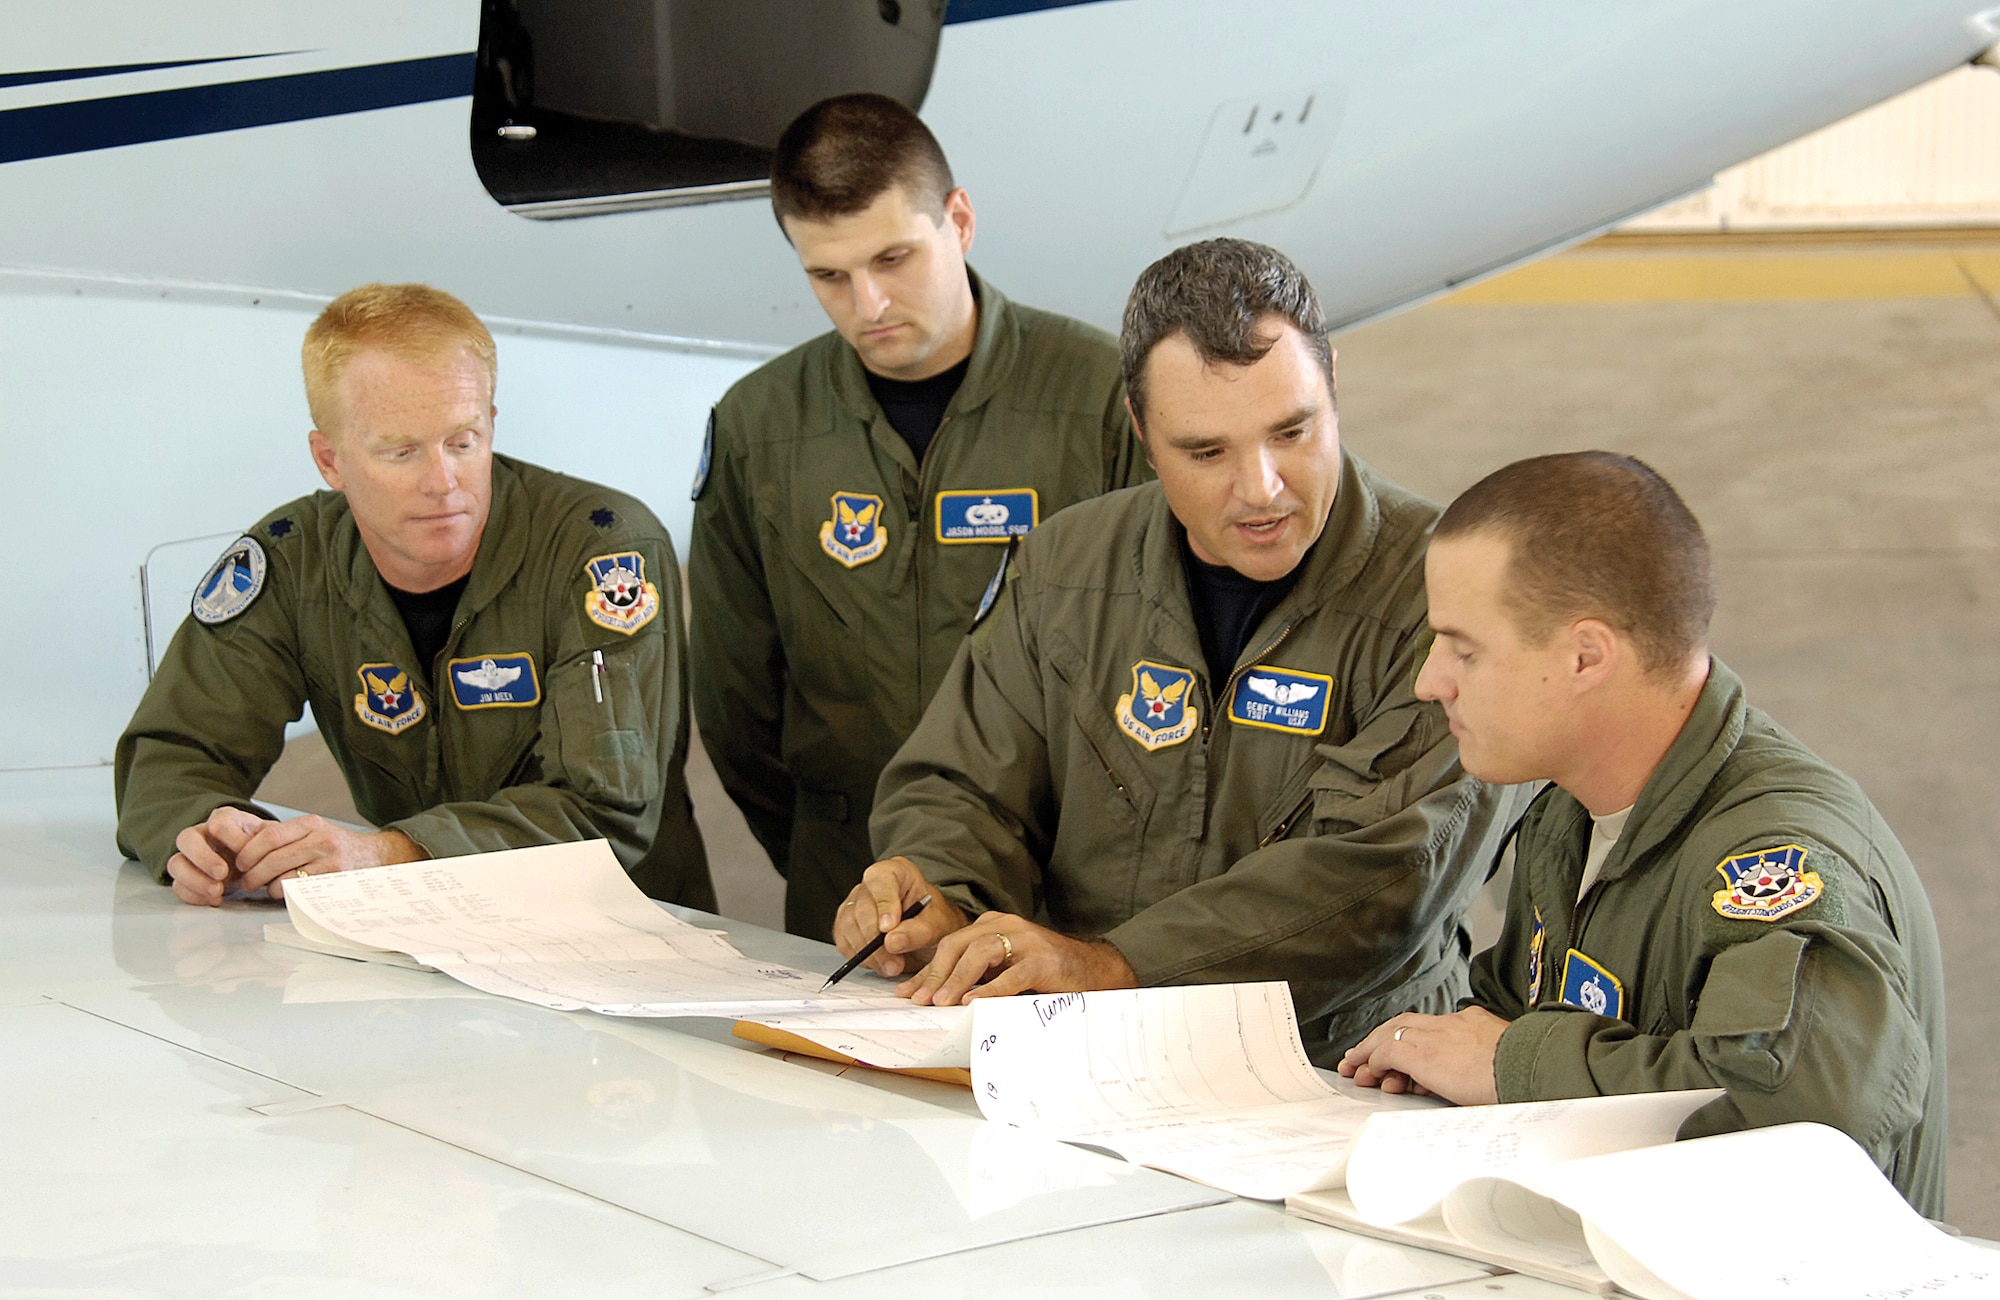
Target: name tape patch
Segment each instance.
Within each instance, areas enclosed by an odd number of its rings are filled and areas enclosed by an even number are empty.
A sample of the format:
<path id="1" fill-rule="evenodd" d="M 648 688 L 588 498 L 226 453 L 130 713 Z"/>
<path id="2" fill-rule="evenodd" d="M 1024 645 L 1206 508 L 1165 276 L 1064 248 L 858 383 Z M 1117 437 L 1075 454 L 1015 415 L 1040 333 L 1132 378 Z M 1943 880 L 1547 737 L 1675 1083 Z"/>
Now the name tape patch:
<path id="1" fill-rule="evenodd" d="M 1039 522 L 1038 493 L 1033 489 L 1008 489 L 993 491 L 963 490 L 942 491 L 936 496 L 935 509 L 937 541 L 945 544 L 1002 543 L 1031 532 Z"/>
<path id="2" fill-rule="evenodd" d="M 531 654 L 521 653 L 452 659 L 446 664 L 455 703 L 460 710 L 531 707 L 541 700 L 538 677 Z"/>
<path id="3" fill-rule="evenodd" d="M 1194 677 L 1188 669 L 1142 660 L 1132 665 L 1133 690 L 1119 698 L 1115 712 L 1116 721 L 1123 731 L 1149 751 L 1180 743 L 1193 734 L 1199 723 L 1199 712 L 1190 701 Z"/>
<path id="4" fill-rule="evenodd" d="M 1239 678 L 1231 698 L 1229 712 L 1232 721 L 1241 725 L 1271 729 L 1299 735 L 1317 735 L 1324 732 L 1333 679 L 1326 675 L 1263 665 L 1258 665 Z"/>
<path id="5" fill-rule="evenodd" d="M 424 717 L 427 710 L 408 673 L 394 663 L 366 663 L 356 670 L 364 690 L 353 699 L 357 718 L 372 728 L 394 735 L 406 731 Z"/>
<path id="6" fill-rule="evenodd" d="M 832 495 L 832 518 L 821 524 L 820 539 L 822 549 L 835 560 L 850 569 L 878 558 L 886 550 L 887 534 L 883 519 L 883 504 L 881 498 L 870 494 L 837 492 Z"/>
<path id="7" fill-rule="evenodd" d="M 267 572 L 267 557 L 260 543 L 246 535 L 234 541 L 212 565 L 196 585 L 190 604 L 190 614 L 203 625 L 216 625 L 232 619 L 247 610 L 261 592 Z"/>
<path id="8" fill-rule="evenodd" d="M 1818 873 L 1805 869 L 1807 851 L 1802 845 L 1791 845 L 1730 856 L 1716 866 L 1727 886 L 1713 895 L 1713 908 L 1718 914 L 1731 919 L 1773 922 L 1809 906 L 1824 894 L 1824 884 Z"/>
<path id="9" fill-rule="evenodd" d="M 1622 1020 L 1623 989 L 1621 981 L 1604 967 L 1582 952 L 1573 948 L 1568 951 L 1564 964 L 1562 1004 L 1596 1015 Z"/>

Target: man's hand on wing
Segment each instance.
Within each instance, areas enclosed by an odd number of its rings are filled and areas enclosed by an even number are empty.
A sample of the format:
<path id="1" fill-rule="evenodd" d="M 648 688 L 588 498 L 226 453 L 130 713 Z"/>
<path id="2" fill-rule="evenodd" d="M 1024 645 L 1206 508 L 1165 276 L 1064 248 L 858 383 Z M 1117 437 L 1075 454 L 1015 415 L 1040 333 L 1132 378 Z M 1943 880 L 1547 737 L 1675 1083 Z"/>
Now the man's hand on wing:
<path id="1" fill-rule="evenodd" d="M 908 858 L 894 857 L 871 865 L 836 913 L 832 940 L 844 956 L 851 956 L 878 935 L 887 932 L 882 950 L 863 964 L 888 978 L 903 974 L 907 967 L 920 961 L 945 935 L 968 924 L 967 915 L 926 881 L 916 866 Z M 927 896 L 930 900 L 920 915 L 905 920 L 908 911 Z"/>
<path id="2" fill-rule="evenodd" d="M 283 879 L 295 873 L 316 874 L 422 860 L 429 855 L 400 831 L 360 832 L 347 830 L 313 814 L 281 822 L 266 822 L 236 851 L 235 862 L 245 892 L 268 887 L 271 898 L 283 899 Z"/>
<path id="3" fill-rule="evenodd" d="M 1409 1092 L 1435 1095 L 1460 1105 L 1491 1104 L 1498 1100 L 1494 1069 L 1498 1041 L 1511 1023 L 1476 1005 L 1449 1015 L 1401 1014 L 1381 1024 L 1343 1056 L 1336 1069 L 1362 1086 L 1380 1087 L 1386 1092 Z"/>
<path id="4" fill-rule="evenodd" d="M 989 913 L 941 938 L 928 965 L 895 991 L 920 1005 L 953 1005 L 986 996 L 1005 996 L 1030 992 L 1057 992 L 1134 987 L 1137 981 L 1133 971 L 1117 948 L 1107 942 L 1069 938 L 1015 915 Z"/>
<path id="5" fill-rule="evenodd" d="M 219 906 L 226 893 L 241 877 L 236 853 L 265 825 L 276 824 L 236 807 L 226 806 L 215 809 L 203 823 L 184 829 L 175 839 L 176 852 L 168 859 L 167 870 L 176 897 L 193 905 Z"/>

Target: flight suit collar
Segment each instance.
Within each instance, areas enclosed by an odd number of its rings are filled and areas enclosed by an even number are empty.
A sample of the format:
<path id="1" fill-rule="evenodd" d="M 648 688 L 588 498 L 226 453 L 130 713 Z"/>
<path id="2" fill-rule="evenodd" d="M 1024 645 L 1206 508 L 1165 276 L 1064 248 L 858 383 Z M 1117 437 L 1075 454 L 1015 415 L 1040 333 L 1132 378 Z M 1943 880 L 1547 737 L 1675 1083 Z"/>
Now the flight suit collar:
<path id="1" fill-rule="evenodd" d="M 492 464 L 492 494 L 488 518 L 465 590 L 460 598 L 453 631 L 488 605 L 510 584 L 524 561 L 531 541 L 528 528 L 507 526 L 515 513 L 525 506 L 516 462 L 496 454 Z M 344 539 L 347 548 L 345 598 L 357 614 L 380 621 L 407 641 L 407 629 L 343 499 L 341 504 Z M 428 680 L 430 664 L 415 665 L 416 671 Z"/>
<path id="2" fill-rule="evenodd" d="M 1690 716 L 1637 798 L 1624 833 L 1603 865 L 1599 880 L 1617 879 L 1660 844 L 1676 840 L 1685 823 L 1694 816 L 1707 789 L 1739 745 L 1747 724 L 1747 702 L 1742 682 L 1724 663 L 1711 656 L 1709 674 Z"/>
<path id="3" fill-rule="evenodd" d="M 1009 378 L 1021 348 L 1020 325 L 1008 300 L 967 265 L 967 272 L 978 309 L 975 338 L 967 374 L 945 411 L 947 421 L 971 412 L 986 403 Z M 866 372 L 855 349 L 843 340 L 831 352 L 831 385 L 838 401 L 870 431 L 878 445 L 916 478 L 920 468 L 907 443 L 894 430 L 869 387 Z"/>
<path id="4" fill-rule="evenodd" d="M 1366 569 L 1381 527 L 1380 503 L 1366 481 L 1359 462 L 1343 448 L 1340 483 L 1324 529 L 1304 560 L 1305 571 L 1251 637 L 1243 655 L 1254 660 L 1268 650 L 1276 630 L 1310 616 L 1352 584 Z M 1153 488 L 1157 496 L 1153 517 L 1142 537 L 1138 561 L 1140 589 L 1156 613 L 1178 629 L 1171 645 L 1191 663 L 1204 663 L 1180 552 L 1181 525 L 1167 503 L 1163 489 Z"/>

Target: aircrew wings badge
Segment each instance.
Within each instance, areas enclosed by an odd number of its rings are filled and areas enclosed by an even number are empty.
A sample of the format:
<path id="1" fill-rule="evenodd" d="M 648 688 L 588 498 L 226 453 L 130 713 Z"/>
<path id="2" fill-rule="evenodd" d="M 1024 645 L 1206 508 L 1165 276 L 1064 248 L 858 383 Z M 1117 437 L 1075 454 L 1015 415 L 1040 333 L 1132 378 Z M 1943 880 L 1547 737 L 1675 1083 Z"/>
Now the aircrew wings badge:
<path id="1" fill-rule="evenodd" d="M 357 671 L 364 690 L 354 698 L 354 708 L 361 721 L 371 727 L 393 735 L 408 730 L 425 716 L 426 706 L 412 684 L 409 674 L 392 663 L 363 664 Z"/>
<path id="2" fill-rule="evenodd" d="M 1199 712 L 1191 703 L 1193 673 L 1186 669 L 1143 660 L 1132 665 L 1133 691 L 1119 697 L 1115 712 L 1118 725 L 1145 749 L 1151 751 L 1183 742 L 1194 732 L 1199 722 Z"/>
<path id="3" fill-rule="evenodd" d="M 200 623 L 211 626 L 225 622 L 241 614 L 256 600 L 264 584 L 267 566 L 266 555 L 260 543 L 247 535 L 237 539 L 212 565 L 197 584 L 191 600 L 190 613 Z"/>
<path id="4" fill-rule="evenodd" d="M 447 663 L 447 670 L 456 706 L 461 710 L 532 707 L 540 702 L 539 682 L 531 653 L 521 652 L 452 659 Z"/>
<path id="5" fill-rule="evenodd" d="M 1801 845 L 1791 845 L 1734 855 L 1724 859 L 1716 868 L 1727 884 L 1713 895 L 1712 905 L 1717 913 L 1731 919 L 1773 922 L 1809 906 L 1824 893 L 1824 885 L 1818 873 L 1804 869 L 1808 852 Z"/>
<path id="6" fill-rule="evenodd" d="M 644 557 L 636 551 L 592 557 L 585 566 L 592 585 L 584 599 L 586 613 L 590 621 L 609 630 L 631 635 L 652 621 L 659 612 L 660 598 L 656 585 L 644 577 Z"/>
<path id="7" fill-rule="evenodd" d="M 886 548 L 887 537 L 883 519 L 883 503 L 880 497 L 868 494 L 837 492 L 832 495 L 832 518 L 822 523 L 820 539 L 823 550 L 838 562 L 850 569 L 878 558 Z"/>
<path id="8" fill-rule="evenodd" d="M 1561 1004 L 1595 1015 L 1622 1020 L 1623 987 L 1620 980 L 1606 968 L 1579 950 L 1571 948 L 1565 956 Z"/>
<path id="9" fill-rule="evenodd" d="M 1333 679 L 1326 675 L 1259 664 L 1239 679 L 1230 700 L 1229 716 L 1236 724 L 1309 736 L 1318 735 L 1325 730 Z"/>

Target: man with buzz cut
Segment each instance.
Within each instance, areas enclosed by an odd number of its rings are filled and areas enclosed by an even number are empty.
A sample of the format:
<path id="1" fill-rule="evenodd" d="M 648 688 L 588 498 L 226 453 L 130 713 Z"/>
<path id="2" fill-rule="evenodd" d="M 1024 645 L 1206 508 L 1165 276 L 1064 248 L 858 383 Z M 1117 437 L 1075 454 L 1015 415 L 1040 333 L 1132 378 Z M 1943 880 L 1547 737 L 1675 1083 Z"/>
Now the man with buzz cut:
<path id="1" fill-rule="evenodd" d="M 689 568 L 694 712 L 722 782 L 786 881 L 786 928 L 824 940 L 837 906 L 873 859 L 866 829 L 878 775 L 929 703 L 1008 547 L 1067 505 L 1148 477 L 1125 415 L 1116 348 L 1107 336 L 1078 322 L 1013 303 L 965 264 L 976 229 L 971 199 L 955 182 L 938 143 L 914 112 L 883 95 L 849 94 L 811 106 L 783 133 L 772 163 L 772 209 L 834 330 L 769 363 L 735 385 L 715 408 L 697 481 Z"/>
<path id="2" fill-rule="evenodd" d="M 1360 1083 L 1430 1092 L 1465 1105 L 1719 1086 L 1728 1092 L 1682 1125 L 1683 1138 L 1805 1120 L 1840 1128 L 1862 1146 L 1922 1214 L 1943 1215 L 1946 1108 L 1945 1018 L 1939 941 L 1925 892 L 1900 844 L 1858 787 L 1746 702 L 1742 682 L 1706 648 L 1715 595 L 1709 554 L 1699 525 L 1672 487 L 1639 460 L 1587 451 L 1516 462 L 1474 485 L 1443 514 L 1426 560 L 1434 642 L 1417 693 L 1444 705 L 1468 770 L 1491 781 L 1550 781 L 1519 829 L 1504 933 L 1474 964 L 1470 1004 L 1450 1016 L 1394 1016 L 1372 1032 L 1338 1067 Z"/>
<path id="3" fill-rule="evenodd" d="M 929 958 L 899 989 L 919 1003 L 949 1004 L 969 997 L 1173 983 L 1288 980 L 1308 1052 L 1327 1064 L 1389 1012 L 1451 1009 L 1466 989 L 1465 914 L 1517 799 L 1463 774 L 1441 709 L 1415 699 L 1411 685 L 1426 637 L 1421 554 L 1437 508 L 1377 476 L 1340 445 L 1331 352 L 1318 299 L 1300 271 L 1273 248 L 1216 239 L 1177 250 L 1142 273 L 1127 306 L 1120 348 L 1132 414 L 1159 481 L 1072 507 L 1027 538 L 914 734 L 885 771 L 872 828 L 879 857 L 842 908 L 835 943 L 846 953 L 887 932 L 873 968 L 892 977 Z"/>
<path id="4" fill-rule="evenodd" d="M 430 286 L 369 284 L 337 297 L 308 328 L 302 352 L 313 461 L 329 489 L 278 507 L 230 545 L 197 586 L 190 609 L 115 751 L 118 842 L 191 904 L 217 905 L 230 891 L 283 893 L 283 881 L 299 875 L 603 837 L 641 888 L 656 898 L 711 909 L 715 899 L 683 775 L 687 737 L 678 569 L 668 533 L 639 501 L 492 452 L 496 353 L 490 333 L 464 303 Z M 252 797 L 284 746 L 284 728 L 308 705 L 370 831 L 353 831 L 316 816 L 275 820 Z"/>

